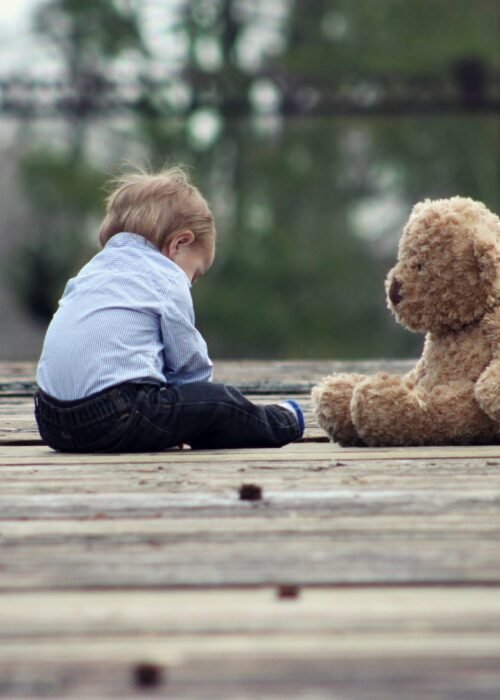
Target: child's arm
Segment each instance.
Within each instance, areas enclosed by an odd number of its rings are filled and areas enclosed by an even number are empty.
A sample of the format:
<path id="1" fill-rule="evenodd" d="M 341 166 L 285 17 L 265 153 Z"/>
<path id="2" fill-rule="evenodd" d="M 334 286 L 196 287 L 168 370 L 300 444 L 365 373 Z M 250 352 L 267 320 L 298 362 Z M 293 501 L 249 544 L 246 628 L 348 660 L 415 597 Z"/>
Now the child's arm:
<path id="1" fill-rule="evenodd" d="M 188 287 L 186 289 L 180 288 L 171 289 L 164 305 L 161 320 L 161 330 L 164 348 L 165 368 L 165 375 L 168 383 L 184 383 L 196 381 L 211 381 L 213 372 L 213 364 L 209 357 L 206 342 L 196 328 L 192 300 Z"/>

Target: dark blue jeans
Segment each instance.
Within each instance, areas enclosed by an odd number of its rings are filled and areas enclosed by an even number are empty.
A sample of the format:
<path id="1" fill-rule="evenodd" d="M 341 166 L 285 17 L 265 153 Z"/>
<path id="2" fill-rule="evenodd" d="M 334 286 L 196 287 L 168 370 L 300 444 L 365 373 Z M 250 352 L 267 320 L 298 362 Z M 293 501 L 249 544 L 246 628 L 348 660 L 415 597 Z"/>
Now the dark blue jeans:
<path id="1" fill-rule="evenodd" d="M 53 449 L 65 452 L 135 452 L 160 450 L 185 443 L 195 449 L 257 447 L 280 447 L 300 437 L 301 430 L 295 417 L 290 411 L 278 405 L 257 406 L 244 397 L 236 388 L 222 384 L 200 382 L 182 385 L 140 384 L 128 383 L 117 385 L 79 401 L 59 401 L 38 390 L 35 395 L 35 414 L 41 438 Z"/>

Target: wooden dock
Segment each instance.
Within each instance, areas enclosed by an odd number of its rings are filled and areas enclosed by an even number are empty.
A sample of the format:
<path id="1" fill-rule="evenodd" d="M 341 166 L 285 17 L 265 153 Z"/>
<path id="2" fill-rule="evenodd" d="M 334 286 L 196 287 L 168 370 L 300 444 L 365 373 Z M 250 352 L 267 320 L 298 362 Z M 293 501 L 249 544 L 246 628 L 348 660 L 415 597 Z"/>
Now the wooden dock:
<path id="1" fill-rule="evenodd" d="M 352 366 L 329 362 L 217 363 L 217 379 L 235 383 L 260 403 L 292 396 L 303 402 L 308 416 L 305 440 L 278 450 L 184 451 L 126 455 L 62 455 L 41 444 L 32 415 L 33 364 L 0 364 L 0 698 L 155 697 L 182 699 L 243 700 L 247 698 L 294 700 L 497 700 L 500 696 L 500 447 L 345 449 L 329 444 L 312 420 L 308 391 L 326 372 Z M 354 369 L 372 373 L 377 363 L 357 363 Z M 408 363 L 391 363 L 392 371 L 402 371 Z"/>

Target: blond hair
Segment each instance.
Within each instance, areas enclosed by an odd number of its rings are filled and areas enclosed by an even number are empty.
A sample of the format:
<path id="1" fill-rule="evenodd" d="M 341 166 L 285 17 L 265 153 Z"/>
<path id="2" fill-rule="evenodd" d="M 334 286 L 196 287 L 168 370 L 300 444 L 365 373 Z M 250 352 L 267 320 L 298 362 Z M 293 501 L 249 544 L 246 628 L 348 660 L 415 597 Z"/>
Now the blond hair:
<path id="1" fill-rule="evenodd" d="M 127 173 L 111 182 L 114 188 L 106 200 L 106 213 L 99 232 L 99 242 L 103 247 L 115 233 L 126 232 L 139 234 L 151 242 L 160 250 L 178 231 L 189 230 L 193 233 L 197 242 L 202 243 L 210 237 L 216 236 L 212 213 L 206 201 L 197 188 L 192 185 L 186 170 L 179 166 L 175 166 L 156 173 L 149 173 L 142 170 Z"/>

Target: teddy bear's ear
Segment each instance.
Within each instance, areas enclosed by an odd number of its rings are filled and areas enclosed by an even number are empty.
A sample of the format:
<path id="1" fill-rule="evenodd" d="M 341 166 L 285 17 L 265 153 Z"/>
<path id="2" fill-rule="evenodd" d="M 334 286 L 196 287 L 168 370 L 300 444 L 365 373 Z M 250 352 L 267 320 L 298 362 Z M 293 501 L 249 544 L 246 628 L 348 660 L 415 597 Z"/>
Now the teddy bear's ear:
<path id="1" fill-rule="evenodd" d="M 413 205 L 409 219 L 409 221 L 421 216 L 426 213 L 430 209 L 431 209 L 434 202 L 428 198 L 418 202 Z"/>
<path id="2" fill-rule="evenodd" d="M 473 248 L 474 254 L 479 266 L 480 276 L 484 282 L 488 282 L 493 285 L 497 279 L 500 268 L 500 225 L 498 232 L 483 223 L 476 231 L 473 240 Z"/>

